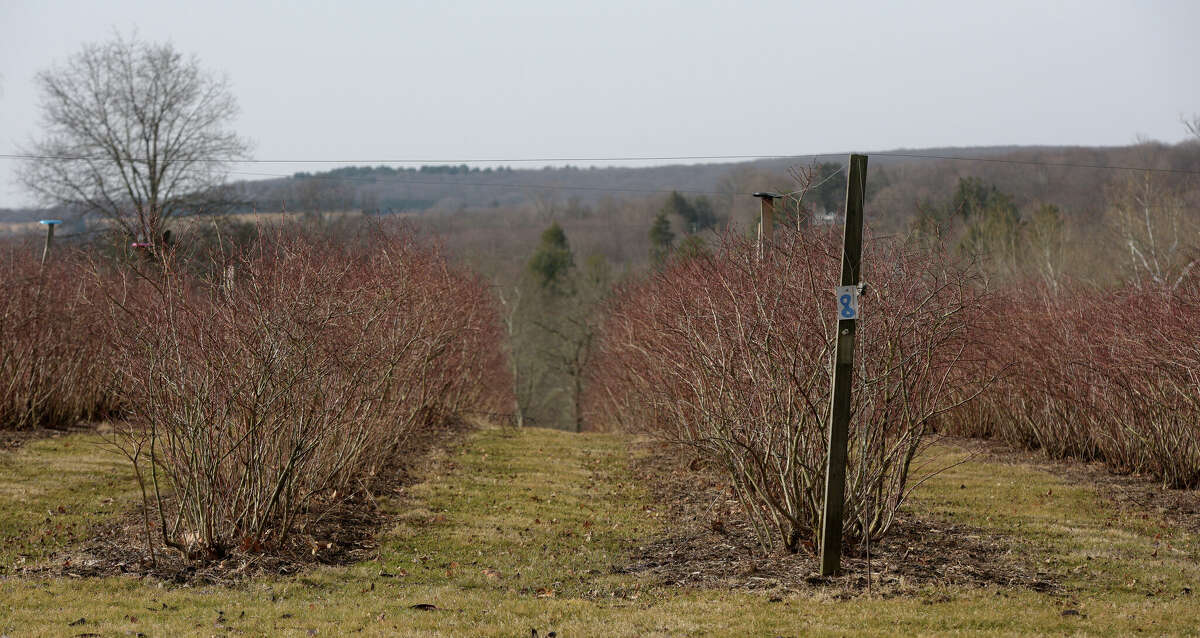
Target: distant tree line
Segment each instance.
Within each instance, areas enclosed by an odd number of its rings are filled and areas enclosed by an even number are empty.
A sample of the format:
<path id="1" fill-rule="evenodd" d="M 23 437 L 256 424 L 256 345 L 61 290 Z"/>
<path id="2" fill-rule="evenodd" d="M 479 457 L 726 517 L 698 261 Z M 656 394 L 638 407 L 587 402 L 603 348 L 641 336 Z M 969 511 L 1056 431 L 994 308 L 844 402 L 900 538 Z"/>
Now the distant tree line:
<path id="1" fill-rule="evenodd" d="M 382 165 L 373 167 L 367 166 L 352 166 L 335 168 L 328 171 L 315 173 L 302 171 L 294 173 L 292 177 L 298 179 L 318 177 L 332 179 L 358 179 L 372 181 L 380 177 L 392 177 L 408 174 L 437 174 L 456 175 L 502 173 L 513 173 L 513 168 L 504 166 L 496 167 L 472 167 L 465 164 L 457 165 L 422 165 L 418 167 L 397 167 Z"/>

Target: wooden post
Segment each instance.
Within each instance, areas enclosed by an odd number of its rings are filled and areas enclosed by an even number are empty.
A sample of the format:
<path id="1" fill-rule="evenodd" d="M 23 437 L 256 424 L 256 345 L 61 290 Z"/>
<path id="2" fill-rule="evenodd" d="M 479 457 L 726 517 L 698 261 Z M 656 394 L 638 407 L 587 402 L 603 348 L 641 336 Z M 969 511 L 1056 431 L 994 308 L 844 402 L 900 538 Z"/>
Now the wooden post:
<path id="1" fill-rule="evenodd" d="M 765 253 L 765 246 L 773 239 L 774 211 L 774 200 L 782 196 L 778 194 L 770 192 L 757 192 L 752 195 L 760 199 L 760 217 L 758 239 L 758 251 L 760 260 Z"/>
<path id="2" fill-rule="evenodd" d="M 839 313 L 836 348 L 833 364 L 833 376 L 826 472 L 825 498 L 821 539 L 821 575 L 826 576 L 836 575 L 840 570 L 846 467 L 856 323 L 856 311 L 853 318 L 846 319 Z M 863 209 L 867 160 L 867 156 L 851 154 L 848 175 L 841 280 L 841 286 L 857 286 L 860 282 L 860 273 L 863 225 Z"/>
<path id="3" fill-rule="evenodd" d="M 41 265 L 44 266 L 48 258 L 50 252 L 54 234 L 55 226 L 61 223 L 61 220 L 44 219 L 38 222 L 47 226 L 47 233 L 43 253 L 41 260 Z"/>

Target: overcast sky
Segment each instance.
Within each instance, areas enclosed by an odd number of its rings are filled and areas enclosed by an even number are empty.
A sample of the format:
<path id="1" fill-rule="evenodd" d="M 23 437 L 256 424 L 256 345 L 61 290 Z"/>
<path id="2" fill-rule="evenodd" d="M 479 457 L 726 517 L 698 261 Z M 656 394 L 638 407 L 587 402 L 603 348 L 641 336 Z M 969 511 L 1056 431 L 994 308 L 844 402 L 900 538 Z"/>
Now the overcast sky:
<path id="1" fill-rule="evenodd" d="M 1185 139 L 1179 116 L 1200 112 L 1200 1 L 954 2 L 661 2 L 649 1 L 366 2 L 140 1 L 69 2 L 0 0 L 0 153 L 8 153 L 38 133 L 38 100 L 32 76 L 77 51 L 83 43 L 137 30 L 144 40 L 168 40 L 215 72 L 228 74 L 242 111 L 235 128 L 254 143 L 256 158 L 356 160 L 794 154 L 914 147 L 1010 144 L 1129 144 L 1139 135 L 1168 142 Z M 30 203 L 13 180 L 13 161 L 0 159 L 0 207 Z M 252 165 L 242 171 L 291 173 L 297 166 Z"/>

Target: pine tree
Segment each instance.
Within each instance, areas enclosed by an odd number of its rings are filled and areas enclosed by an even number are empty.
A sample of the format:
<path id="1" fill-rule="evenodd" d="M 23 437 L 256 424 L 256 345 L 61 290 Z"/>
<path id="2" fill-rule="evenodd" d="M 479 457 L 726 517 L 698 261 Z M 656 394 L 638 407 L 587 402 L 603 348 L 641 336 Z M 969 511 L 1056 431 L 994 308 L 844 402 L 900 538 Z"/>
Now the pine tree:
<path id="1" fill-rule="evenodd" d="M 558 223 L 554 222 L 542 233 L 539 246 L 531 258 L 528 267 L 530 271 L 544 290 L 555 293 L 564 293 L 568 283 L 568 273 L 574 265 L 573 256 L 565 233 Z"/>
<path id="2" fill-rule="evenodd" d="M 675 236 L 670 224 L 666 211 L 664 210 L 657 215 L 649 232 L 649 236 L 651 244 L 650 254 L 651 262 L 657 266 L 665 262 L 671 251 Z"/>

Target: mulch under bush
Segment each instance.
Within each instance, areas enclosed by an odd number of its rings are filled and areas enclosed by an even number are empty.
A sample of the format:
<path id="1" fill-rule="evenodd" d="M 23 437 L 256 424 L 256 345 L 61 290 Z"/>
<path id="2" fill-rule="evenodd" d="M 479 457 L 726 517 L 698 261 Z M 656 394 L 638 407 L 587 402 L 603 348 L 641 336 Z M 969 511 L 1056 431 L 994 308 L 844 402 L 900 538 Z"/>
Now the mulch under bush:
<path id="1" fill-rule="evenodd" d="M 872 591 L 893 594 L 928 584 L 1007 587 L 1049 591 L 1057 589 L 1054 575 L 1038 569 L 1029 557 L 1016 551 L 1010 539 L 965 525 L 919 518 L 903 511 L 882 544 L 871 547 L 869 559 L 862 547 L 846 547 L 842 574 L 832 578 L 821 577 L 814 547 L 795 554 L 764 554 L 747 519 L 725 485 L 697 463 L 685 466 L 675 448 L 657 444 L 634 462 L 634 470 L 654 491 L 654 503 L 660 503 L 668 534 L 650 539 L 633 551 L 628 563 L 614 568 L 617 572 L 649 575 L 661 584 L 700 588 L 722 588 L 740 590 L 791 591 L 827 586 L 843 597 L 868 591 L 868 564 Z"/>
<path id="2" fill-rule="evenodd" d="M 302 515 L 286 546 L 268 551 L 247 551 L 236 549 L 220 559 L 188 560 L 175 551 L 163 548 L 156 537 L 155 561 L 151 561 L 146 545 L 142 506 L 138 506 L 91 530 L 84 545 L 56 557 L 53 565 L 28 568 L 21 573 L 29 576 L 98 577 L 125 575 L 150 578 L 183 585 L 233 584 L 255 576 L 293 574 L 313 565 L 347 565 L 374 558 L 378 552 L 380 535 L 395 515 L 383 510 L 378 499 L 403 494 L 406 487 L 419 482 L 436 462 L 434 451 L 460 445 L 471 426 L 461 419 L 449 419 L 435 427 L 417 431 L 409 440 L 405 453 L 397 455 L 397 462 L 353 493 L 320 499 Z"/>

